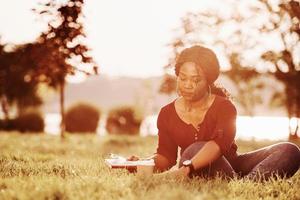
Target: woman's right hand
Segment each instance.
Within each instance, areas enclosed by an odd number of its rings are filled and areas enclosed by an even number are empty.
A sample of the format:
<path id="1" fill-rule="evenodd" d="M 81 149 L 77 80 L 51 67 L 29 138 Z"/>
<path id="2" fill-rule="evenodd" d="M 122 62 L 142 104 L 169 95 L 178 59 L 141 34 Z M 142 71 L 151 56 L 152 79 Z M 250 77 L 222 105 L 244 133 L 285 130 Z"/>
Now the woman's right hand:
<path id="1" fill-rule="evenodd" d="M 127 161 L 135 161 L 140 160 L 140 158 L 134 155 L 133 155 L 129 157 L 128 156 Z"/>

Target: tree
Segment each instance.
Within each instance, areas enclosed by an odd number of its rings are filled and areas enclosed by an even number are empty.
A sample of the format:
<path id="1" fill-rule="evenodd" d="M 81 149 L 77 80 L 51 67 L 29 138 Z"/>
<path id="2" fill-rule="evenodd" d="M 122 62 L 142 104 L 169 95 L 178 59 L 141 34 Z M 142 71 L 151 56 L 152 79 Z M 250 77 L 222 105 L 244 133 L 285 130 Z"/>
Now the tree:
<path id="1" fill-rule="evenodd" d="M 291 1 L 282 1 L 277 5 L 272 4 L 269 0 L 260 0 L 264 6 L 260 11 L 267 10 L 269 14 L 269 24 L 263 24 L 260 28 L 261 32 L 269 34 L 277 34 L 278 41 L 282 44 L 281 50 L 269 50 L 263 53 L 261 57 L 265 60 L 273 65 L 275 69 L 272 74 L 285 85 L 285 105 L 289 118 L 295 117 L 299 119 L 295 130 L 291 130 L 290 126 L 290 139 L 298 139 L 300 135 L 297 135 L 299 129 L 300 113 L 300 64 L 299 59 L 300 51 L 299 53 L 300 43 L 300 5 L 299 1 L 289 0 Z"/>
<path id="2" fill-rule="evenodd" d="M 159 92 L 162 93 L 170 95 L 174 92 L 176 91 L 176 78 L 174 76 L 167 74 L 165 74 L 163 78 L 163 81 L 161 85 L 160 84 Z"/>
<path id="3" fill-rule="evenodd" d="M 5 83 L 5 73 L 4 69 L 5 67 L 6 53 L 4 49 L 5 46 L 4 45 L 0 43 L 0 93 L 1 107 L 4 114 L 5 121 L 6 120 L 10 119 L 9 118 L 8 104 L 7 99 L 5 95 L 5 91 L 4 87 Z"/>
<path id="4" fill-rule="evenodd" d="M 88 54 L 89 49 L 83 44 L 82 40 L 84 39 L 85 35 L 83 31 L 83 26 L 81 21 L 82 17 L 82 8 L 84 1 L 82 0 L 69 0 L 66 4 L 60 5 L 51 1 L 50 3 L 44 4 L 40 4 L 41 8 L 34 10 L 42 16 L 54 17 L 54 19 L 48 23 L 48 30 L 42 34 L 38 40 L 40 45 L 37 50 L 45 53 L 37 55 L 39 56 L 35 59 L 39 61 L 39 69 L 37 75 L 40 80 L 45 82 L 50 86 L 60 91 L 60 98 L 61 126 L 61 136 L 64 137 L 65 126 L 64 107 L 64 90 L 66 82 L 66 75 L 73 75 L 77 72 L 81 72 L 90 75 L 93 73 L 97 74 L 97 68 L 92 59 Z M 88 65 L 93 65 L 93 71 L 89 70 L 86 66 L 84 70 L 79 67 L 79 65 L 85 66 Z"/>
<path id="5" fill-rule="evenodd" d="M 5 51 L 5 45 L 0 45 L 0 82 L 0 86 L 1 106 L 5 116 L 5 119 L 9 119 L 9 112 L 15 105 L 17 109 L 17 116 L 25 112 L 28 107 L 40 105 L 42 102 L 41 98 L 37 95 L 38 86 L 38 82 L 35 80 L 30 78 L 30 74 L 34 71 L 34 65 L 28 60 L 30 55 L 29 47 L 32 45 L 30 44 L 15 46 L 13 50 L 9 52 Z"/>

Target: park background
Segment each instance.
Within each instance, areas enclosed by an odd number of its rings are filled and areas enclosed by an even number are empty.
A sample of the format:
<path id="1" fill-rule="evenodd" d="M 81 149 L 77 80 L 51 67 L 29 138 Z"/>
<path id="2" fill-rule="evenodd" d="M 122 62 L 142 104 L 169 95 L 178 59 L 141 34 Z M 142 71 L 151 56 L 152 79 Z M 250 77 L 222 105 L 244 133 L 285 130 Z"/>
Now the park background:
<path id="1" fill-rule="evenodd" d="M 35 188 L 33 195 L 37 195 L 41 198 L 72 198 L 85 194 L 77 191 L 72 193 L 72 188 L 81 187 L 88 182 L 94 192 L 89 190 L 92 199 L 102 195 L 112 198 L 135 198 L 147 191 L 143 184 L 151 188 L 147 198 L 152 198 L 156 191 L 150 186 L 160 179 L 149 183 L 136 181 L 132 176 L 123 172 L 112 172 L 114 179 L 110 182 L 104 177 L 98 177 L 107 170 L 102 158 L 113 152 L 128 155 L 136 153 L 146 156 L 155 152 L 157 135 L 156 120 L 160 108 L 177 97 L 173 66 L 177 55 L 183 48 L 198 44 L 206 46 L 214 50 L 220 60 L 222 72 L 217 82 L 228 90 L 239 114 L 237 121 L 237 137 L 241 152 L 256 149 L 261 146 L 279 141 L 290 141 L 299 144 L 300 88 L 300 10 L 299 1 L 289 0 L 227 1 L 170 1 L 139 1 L 135 0 L 119 1 L 84 1 L 80 0 L 42 1 L 13 1 L 1 1 L 0 12 L 0 84 L 1 109 L 0 113 L 1 145 L 1 173 L 0 194 L 7 198 L 33 198 L 27 191 Z M 267 190 L 256 194 L 257 185 L 244 181 L 235 181 L 224 190 L 222 181 L 209 183 L 202 189 L 193 186 L 197 181 L 190 183 L 184 182 L 175 194 L 165 198 L 190 196 L 183 190 L 188 189 L 193 195 L 198 190 L 202 191 L 201 198 L 223 198 L 239 198 L 243 199 L 259 197 L 277 198 L 283 189 L 288 192 L 280 197 L 288 199 L 299 198 L 299 192 L 295 189 L 299 183 L 299 175 L 293 179 L 293 187 L 287 182 L 274 181 Z M 127 192 L 117 192 L 111 187 L 118 178 L 118 173 L 122 173 L 122 179 L 126 180 L 127 184 L 119 186 L 119 190 L 128 185 Z M 53 184 L 48 191 L 40 187 L 51 179 Z M 250 190 L 249 194 L 239 194 L 246 184 Z M 171 183 L 159 191 L 169 190 L 175 183 Z M 210 183 L 216 188 L 216 193 L 209 191 Z M 22 181 L 28 183 L 25 189 L 21 187 Z M 66 184 L 66 179 L 71 179 L 71 184 Z M 76 162 L 71 158 L 76 154 L 77 158 Z M 96 189 L 99 181 L 102 189 Z M 63 186 L 58 188 L 55 184 Z M 40 179 L 46 174 L 46 178 Z"/>

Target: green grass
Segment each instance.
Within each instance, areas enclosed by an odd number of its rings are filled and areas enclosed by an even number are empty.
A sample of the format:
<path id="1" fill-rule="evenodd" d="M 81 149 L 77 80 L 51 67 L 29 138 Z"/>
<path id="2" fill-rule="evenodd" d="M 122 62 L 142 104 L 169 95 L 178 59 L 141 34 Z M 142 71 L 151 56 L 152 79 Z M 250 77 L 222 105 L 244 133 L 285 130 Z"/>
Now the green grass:
<path id="1" fill-rule="evenodd" d="M 144 179 L 140 178 L 123 170 L 110 170 L 104 163 L 103 158 L 112 152 L 126 156 L 133 155 L 147 156 L 155 152 L 157 142 L 155 137 L 148 137 L 144 138 L 131 136 L 107 136 L 103 137 L 94 135 L 69 135 L 64 142 L 58 136 L 44 135 L 23 135 L 16 133 L 0 133 L 0 199 L 152 199 L 189 199 L 271 199 L 300 199 L 300 173 L 287 180 L 282 179 L 259 183 L 241 179 L 228 181 L 219 179 L 209 180 L 202 179 L 182 180 L 175 180 L 164 177 L 155 177 Z M 238 141 L 240 151 L 247 151 L 259 148 L 273 142 Z"/>

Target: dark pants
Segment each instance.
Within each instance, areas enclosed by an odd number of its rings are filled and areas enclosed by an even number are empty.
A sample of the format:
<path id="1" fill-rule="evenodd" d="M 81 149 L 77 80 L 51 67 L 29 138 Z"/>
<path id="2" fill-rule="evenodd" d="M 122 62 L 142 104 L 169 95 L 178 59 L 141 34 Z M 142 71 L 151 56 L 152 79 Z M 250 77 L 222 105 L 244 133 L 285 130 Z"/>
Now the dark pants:
<path id="1" fill-rule="evenodd" d="M 252 180 L 267 180 L 271 177 L 282 177 L 280 178 L 287 177 L 286 178 L 290 177 L 296 173 L 300 166 L 300 150 L 295 144 L 287 142 L 282 142 L 253 151 L 246 153 L 240 154 L 235 158 L 229 161 L 223 156 L 207 166 L 196 171 L 192 176 L 214 177 L 218 175 L 231 178 L 235 176 L 243 177 L 248 178 Z M 184 160 L 191 159 L 203 146 L 206 142 L 196 142 L 189 146 L 182 154 L 181 159 L 179 165 L 181 167 Z"/>

